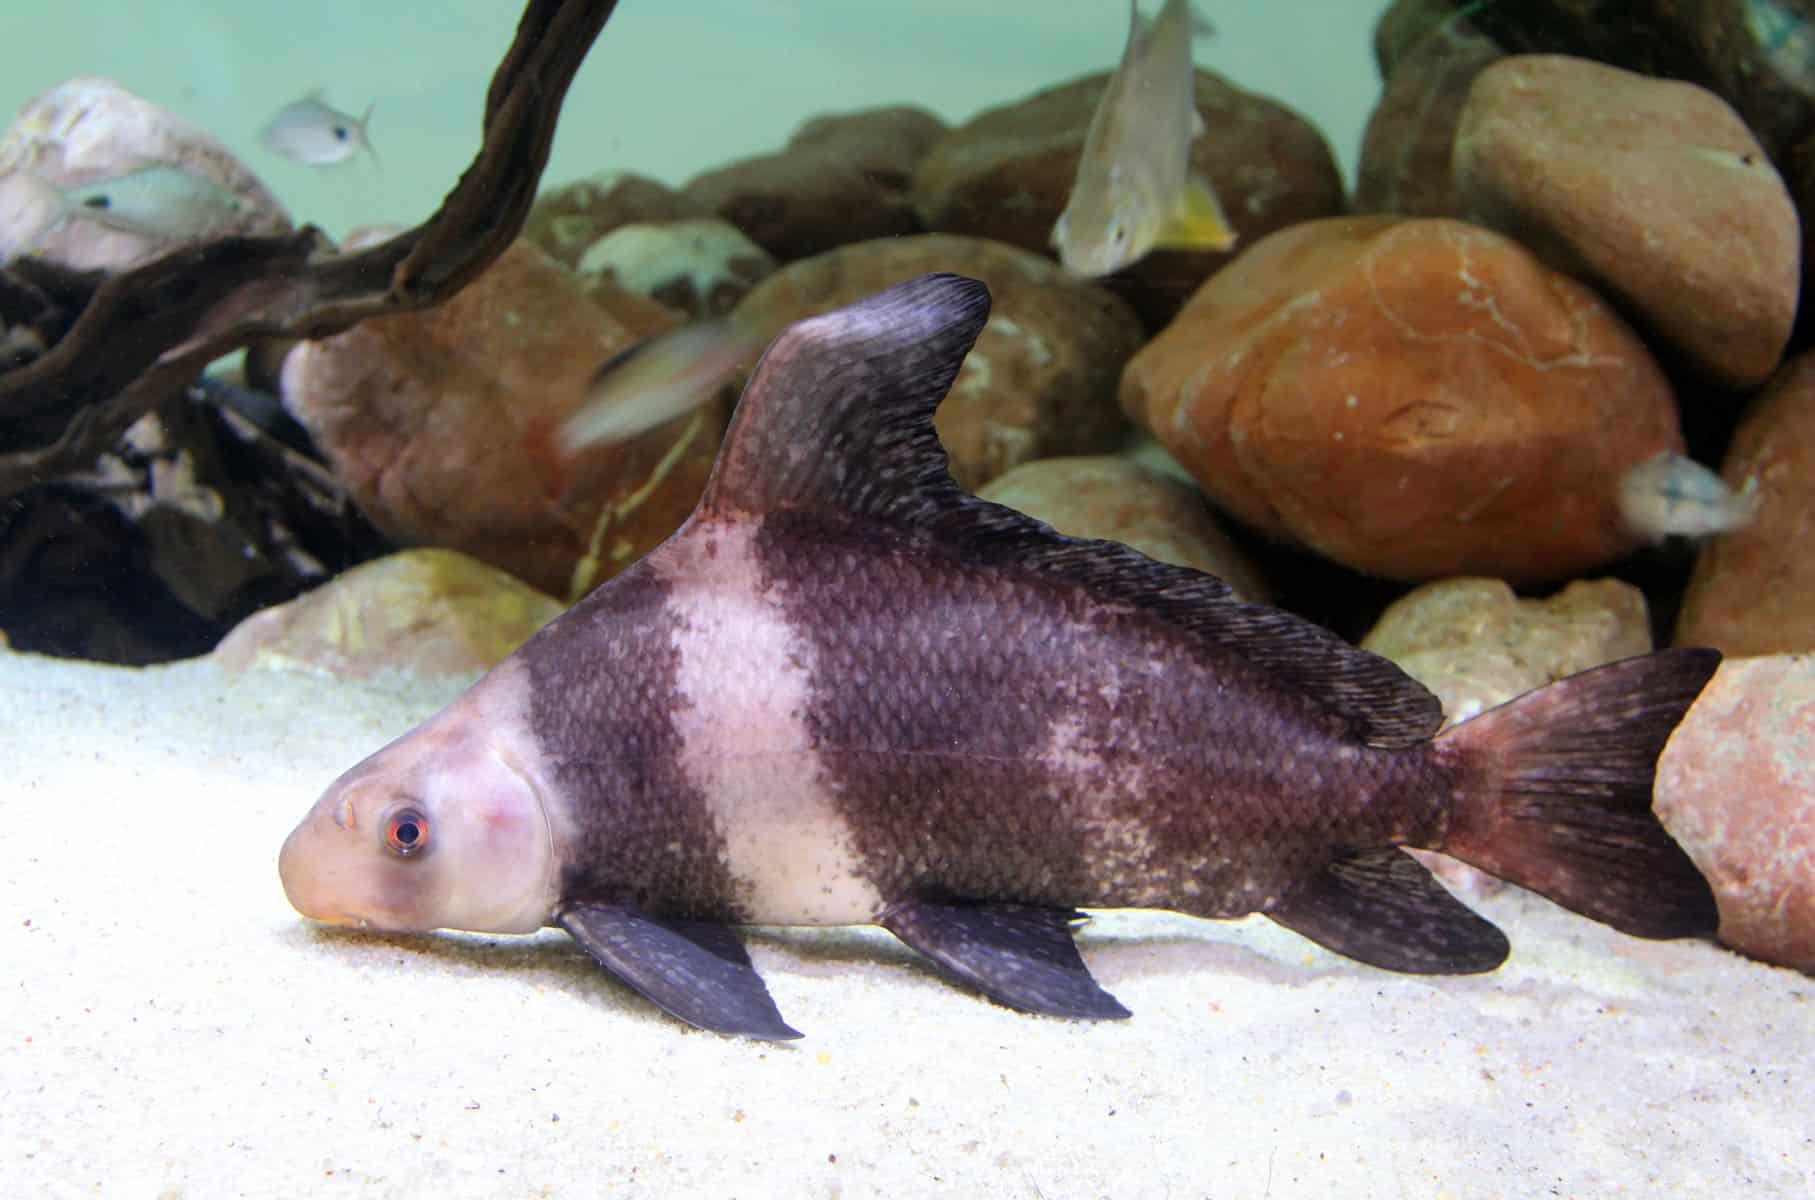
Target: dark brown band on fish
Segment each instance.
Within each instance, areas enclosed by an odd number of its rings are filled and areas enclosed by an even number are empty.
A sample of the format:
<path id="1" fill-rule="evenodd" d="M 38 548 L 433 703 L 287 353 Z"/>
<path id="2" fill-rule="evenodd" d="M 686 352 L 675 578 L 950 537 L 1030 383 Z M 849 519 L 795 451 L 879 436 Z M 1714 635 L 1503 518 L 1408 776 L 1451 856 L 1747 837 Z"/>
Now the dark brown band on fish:
<path id="1" fill-rule="evenodd" d="M 732 920 L 734 885 L 726 870 L 723 840 L 705 796 L 685 772 L 676 720 L 686 700 L 677 684 L 681 655 L 667 606 L 669 587 L 652 571 L 634 567 L 597 591 L 518 650 L 530 676 L 529 718 L 546 760 L 546 775 L 574 826 L 575 839 L 561 848 L 563 901 L 630 901 L 652 915 Z"/>

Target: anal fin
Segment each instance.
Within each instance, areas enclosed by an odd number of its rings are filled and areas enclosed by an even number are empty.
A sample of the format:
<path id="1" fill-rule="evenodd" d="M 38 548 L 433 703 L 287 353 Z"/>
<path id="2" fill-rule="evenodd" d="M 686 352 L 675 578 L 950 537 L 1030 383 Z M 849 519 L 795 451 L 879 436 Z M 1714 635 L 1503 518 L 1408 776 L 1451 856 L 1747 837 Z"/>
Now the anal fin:
<path id="1" fill-rule="evenodd" d="M 1073 942 L 1069 925 L 1083 915 L 1068 909 L 1004 903 L 954 904 L 915 900 L 891 904 L 877 923 L 952 975 L 1005 1006 L 1032 1013 L 1079 1019 L 1124 1019 L 1132 1014 L 1091 977 Z"/>
<path id="2" fill-rule="evenodd" d="M 1334 861 L 1265 913 L 1268 917 L 1335 952 L 1384 969 L 1417 974 L 1470 974 L 1496 969 L 1507 957 L 1510 947 L 1504 933 L 1449 894 L 1422 865 L 1399 848 L 1388 846 L 1359 851 Z"/>
<path id="3" fill-rule="evenodd" d="M 1178 210 L 1158 236 L 1155 249 L 1195 251 L 1224 251 L 1234 247 L 1239 235 L 1229 222 L 1217 197 L 1209 184 L 1196 175 L 1187 179 Z"/>
<path id="4" fill-rule="evenodd" d="M 786 1024 L 736 936 L 726 926 L 705 922 L 656 919 L 627 904 L 582 904 L 567 905 L 555 919 L 601 966 L 663 1010 L 689 1024 L 716 1033 L 765 1040 L 790 1040 L 803 1035 Z"/>

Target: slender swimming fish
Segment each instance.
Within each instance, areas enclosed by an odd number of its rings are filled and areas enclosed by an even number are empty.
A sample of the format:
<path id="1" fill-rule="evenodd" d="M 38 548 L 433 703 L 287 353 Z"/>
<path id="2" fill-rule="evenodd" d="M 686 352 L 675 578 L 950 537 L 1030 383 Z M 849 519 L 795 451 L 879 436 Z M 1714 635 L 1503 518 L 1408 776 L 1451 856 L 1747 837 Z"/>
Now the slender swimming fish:
<path id="1" fill-rule="evenodd" d="M 1067 204 L 1050 237 L 1066 269 L 1085 278 L 1107 275 L 1137 261 L 1153 249 L 1227 250 L 1237 238 L 1208 182 L 1190 173 L 1190 146 L 1205 129 L 1195 104 L 1195 79 L 1191 46 L 1194 22 L 1189 0 L 1168 0 L 1150 29 L 1131 2 L 1131 26 L 1125 53 L 1093 115 Z"/>
<path id="2" fill-rule="evenodd" d="M 709 1030 L 769 1039 L 794 1037 L 729 926 L 880 924 L 964 983 L 1013 1008 L 1074 1018 L 1121 1018 L 1129 1012 L 1092 979 L 1070 936 L 1080 908 L 1156 907 L 1220 919 L 1260 912 L 1332 950 L 1390 970 L 1432 974 L 1489 971 L 1508 956 L 1507 938 L 1443 889 L 1402 846 L 1445 851 L 1635 936 L 1710 934 L 1717 921 L 1711 889 L 1650 812 L 1656 756 L 1720 660 L 1711 650 L 1666 650 L 1572 676 L 1439 733 L 1439 701 L 1395 666 L 1288 612 L 1236 599 L 1221 581 L 1108 542 L 1078 539 L 960 490 L 930 420 L 987 318 L 988 290 L 963 277 L 932 274 L 791 327 L 771 344 L 747 385 L 699 508 L 671 539 L 556 619 L 445 710 L 336 779 L 283 845 L 278 868 L 291 904 L 315 920 L 385 930 L 567 931 L 604 967 L 674 1016 Z"/>
<path id="3" fill-rule="evenodd" d="M 708 404 L 741 370 L 751 366 L 762 349 L 762 340 L 751 335 L 731 316 L 694 321 L 641 340 L 603 363 L 591 381 L 585 401 L 561 426 L 558 442 L 566 453 L 625 440 Z"/>

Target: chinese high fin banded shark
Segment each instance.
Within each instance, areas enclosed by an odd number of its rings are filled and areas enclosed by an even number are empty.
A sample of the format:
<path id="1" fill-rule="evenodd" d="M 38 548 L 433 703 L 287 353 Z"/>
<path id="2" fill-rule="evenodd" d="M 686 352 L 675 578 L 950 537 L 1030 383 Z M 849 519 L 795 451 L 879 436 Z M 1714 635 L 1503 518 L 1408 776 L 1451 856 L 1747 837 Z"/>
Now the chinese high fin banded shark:
<path id="1" fill-rule="evenodd" d="M 770 345 L 748 384 L 699 507 L 671 539 L 547 626 L 446 709 L 336 779 L 284 844 L 279 866 L 292 905 L 314 920 L 386 930 L 568 931 L 601 965 L 669 1013 L 703 1029 L 764 1039 L 795 1038 L 729 926 L 880 924 L 959 980 L 1010 1008 L 1071 1018 L 1121 1018 L 1129 1012 L 1091 978 L 1070 936 L 1082 908 L 1145 907 L 1224 919 L 1259 912 L 1332 950 L 1388 970 L 1436 974 L 1490 971 L 1509 954 L 1505 936 L 1450 895 L 1401 846 L 1446 852 L 1628 933 L 1654 939 L 1710 933 L 1717 923 L 1711 889 L 1650 812 L 1655 759 L 1720 660 L 1714 650 L 1670 649 L 1575 674 L 1441 733 L 1439 701 L 1395 666 L 1290 613 L 1236 599 L 1220 581 L 1107 542 L 1076 539 L 958 489 L 930 421 L 988 315 L 988 290 L 964 277 L 930 274 L 788 328 Z"/>

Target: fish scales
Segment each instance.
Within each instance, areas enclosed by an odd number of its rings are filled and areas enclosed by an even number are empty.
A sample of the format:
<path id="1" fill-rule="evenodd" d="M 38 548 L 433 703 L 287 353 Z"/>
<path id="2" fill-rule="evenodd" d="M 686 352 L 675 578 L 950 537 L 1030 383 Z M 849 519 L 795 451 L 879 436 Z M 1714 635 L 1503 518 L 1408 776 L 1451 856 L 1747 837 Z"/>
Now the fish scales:
<path id="1" fill-rule="evenodd" d="M 527 678 L 528 730 L 546 767 L 548 794 L 560 843 L 561 896 L 630 900 L 654 913 L 727 921 L 738 916 L 721 833 L 713 819 L 709 798 L 681 766 L 682 738 L 677 726 L 683 651 L 667 610 L 672 586 L 652 571 L 631 569 L 628 579 L 589 595 L 584 612 L 526 644 L 519 652 Z"/>
<path id="2" fill-rule="evenodd" d="M 1087 593 L 946 557 L 872 551 L 822 557 L 803 548 L 837 542 L 784 528 L 765 540 L 768 571 L 815 651 L 808 721 L 822 770 L 830 774 L 869 871 L 885 894 L 993 895 L 1029 903 L 1176 908 L 1201 915 L 1246 914 L 1335 853 L 1340 828 L 1369 842 L 1425 832 L 1433 815 L 1409 819 L 1373 804 L 1373 796 L 1406 761 L 1355 746 L 1325 711 L 1252 668 L 1128 606 L 1105 606 Z M 1013 823 L 1001 820 L 1001 797 L 1019 802 Z"/>
<path id="3" fill-rule="evenodd" d="M 674 1016 L 705 1029 L 765 1039 L 794 1038 L 729 924 L 880 924 L 960 982 L 1023 1011 L 1086 1019 L 1122 1019 L 1129 1011 L 1094 982 L 1070 935 L 1079 907 L 1160 907 L 1212 918 L 1260 912 L 1330 949 L 1386 969 L 1433 974 L 1492 970 L 1510 951 L 1504 935 L 1448 894 L 1401 846 L 1448 852 L 1638 937 L 1710 935 L 1717 919 L 1709 886 L 1649 811 L 1656 756 L 1720 660 L 1713 650 L 1664 650 L 1572 676 L 1442 732 L 1436 698 L 1394 666 L 1287 612 L 1237 600 L 1220 581 L 1107 542 L 1073 538 L 956 488 L 930 420 L 988 315 L 983 285 L 954 276 L 926 276 L 791 328 L 769 347 L 746 389 L 699 508 L 670 540 L 552 622 L 447 709 L 343 774 L 285 841 L 278 866 L 292 904 L 322 921 L 389 929 L 566 930 L 606 969 Z"/>

